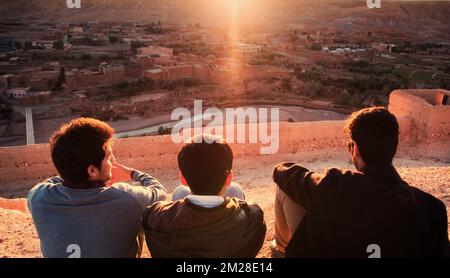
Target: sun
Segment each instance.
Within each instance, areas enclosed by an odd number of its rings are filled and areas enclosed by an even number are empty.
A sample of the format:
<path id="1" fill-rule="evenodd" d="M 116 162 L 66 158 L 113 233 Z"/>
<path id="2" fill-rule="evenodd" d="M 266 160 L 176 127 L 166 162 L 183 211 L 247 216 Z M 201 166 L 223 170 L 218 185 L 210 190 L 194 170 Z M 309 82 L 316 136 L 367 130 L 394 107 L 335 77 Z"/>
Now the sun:
<path id="1" fill-rule="evenodd" d="M 233 8 L 238 8 L 236 7 L 242 6 L 240 5 L 244 2 L 241 0 L 226 0 L 229 6 Z"/>
<path id="2" fill-rule="evenodd" d="M 230 39 L 235 42 L 238 38 L 239 29 L 240 11 L 243 1 L 241 0 L 228 0 L 227 2 L 229 10 L 229 31 Z"/>

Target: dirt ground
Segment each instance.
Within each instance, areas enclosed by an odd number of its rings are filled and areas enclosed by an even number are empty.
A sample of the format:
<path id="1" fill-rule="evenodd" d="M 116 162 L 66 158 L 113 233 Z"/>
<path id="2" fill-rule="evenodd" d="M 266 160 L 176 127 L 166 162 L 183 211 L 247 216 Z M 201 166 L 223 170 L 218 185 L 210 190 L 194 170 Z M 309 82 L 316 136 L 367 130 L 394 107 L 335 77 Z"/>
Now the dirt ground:
<path id="1" fill-rule="evenodd" d="M 313 152 L 298 154 L 280 154 L 276 156 L 260 156 L 253 158 L 236 159 L 234 168 L 235 180 L 243 186 L 248 201 L 255 202 L 264 210 L 267 227 L 266 239 L 258 257 L 270 257 L 270 251 L 269 244 L 274 235 L 274 209 L 275 187 L 271 177 L 273 165 L 278 162 L 285 161 L 297 161 L 311 170 L 322 172 L 327 167 L 353 168 L 345 152 L 329 150 L 320 154 Z M 6 205 L 0 201 L 0 257 L 40 257 L 39 241 L 30 215 L 23 204 L 26 200 L 22 198 L 12 204 Z M 403 178 L 412 185 L 416 186 L 440 199 L 446 204 L 448 217 L 450 210 L 450 163 L 431 159 L 423 159 L 411 158 L 406 154 L 399 154 L 395 159 L 394 163 Z M 157 176 L 170 192 L 178 185 L 177 177 L 171 176 Z M 144 257 L 149 257 L 148 249 L 144 248 Z M 21 196 L 25 197 L 27 192 L 22 192 Z"/>

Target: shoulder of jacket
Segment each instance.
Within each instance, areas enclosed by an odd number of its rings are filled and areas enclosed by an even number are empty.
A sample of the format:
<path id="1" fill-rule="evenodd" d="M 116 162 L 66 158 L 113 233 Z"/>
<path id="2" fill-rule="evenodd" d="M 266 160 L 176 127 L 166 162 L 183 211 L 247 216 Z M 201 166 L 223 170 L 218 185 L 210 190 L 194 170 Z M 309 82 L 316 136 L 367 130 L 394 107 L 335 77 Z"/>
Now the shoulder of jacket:
<path id="1" fill-rule="evenodd" d="M 431 194 L 424 191 L 420 189 L 413 186 L 410 186 L 416 198 L 419 202 L 423 201 L 427 203 L 437 207 L 442 210 L 446 210 L 446 207 L 443 201 L 442 201 Z"/>

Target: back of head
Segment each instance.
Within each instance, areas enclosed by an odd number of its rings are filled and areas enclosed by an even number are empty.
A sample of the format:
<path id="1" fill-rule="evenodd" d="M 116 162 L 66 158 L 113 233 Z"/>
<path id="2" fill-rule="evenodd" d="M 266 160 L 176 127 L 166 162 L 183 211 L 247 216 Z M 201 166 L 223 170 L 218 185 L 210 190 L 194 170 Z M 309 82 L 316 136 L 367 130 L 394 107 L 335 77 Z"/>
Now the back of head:
<path id="1" fill-rule="evenodd" d="M 396 152 L 398 144 L 398 139 L 399 127 L 395 116 L 383 107 L 370 107 L 353 113 L 347 121 L 344 129 L 351 138 L 357 144 L 360 154 L 366 165 L 377 164 L 391 164 Z"/>
<path id="2" fill-rule="evenodd" d="M 233 158 L 233 154 L 231 149 L 228 144 L 224 142 L 223 138 L 211 135 L 200 135 L 192 138 L 184 144 L 178 154 L 178 165 L 183 176 L 186 180 L 192 192 L 197 195 L 216 195 L 221 191 L 232 168 Z"/>
<path id="3" fill-rule="evenodd" d="M 63 126 L 53 134 L 50 140 L 51 152 L 53 162 L 61 177 L 66 180 L 73 182 L 86 182 L 89 177 L 87 169 L 91 164 L 100 169 L 102 161 L 105 156 L 105 146 L 114 134 L 114 130 L 107 124 L 98 120 L 90 118 L 78 118 Z"/>

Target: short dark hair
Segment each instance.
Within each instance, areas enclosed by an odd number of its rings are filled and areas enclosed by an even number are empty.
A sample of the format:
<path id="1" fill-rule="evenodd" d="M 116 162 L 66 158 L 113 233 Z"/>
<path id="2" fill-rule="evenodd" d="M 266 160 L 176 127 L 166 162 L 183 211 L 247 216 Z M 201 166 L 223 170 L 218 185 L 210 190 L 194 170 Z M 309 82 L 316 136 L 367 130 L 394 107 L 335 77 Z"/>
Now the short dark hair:
<path id="1" fill-rule="evenodd" d="M 232 168 L 233 158 L 233 154 L 229 145 L 220 137 L 209 135 L 200 135 L 192 138 L 184 144 L 178 154 L 178 164 L 181 172 L 193 193 L 199 195 L 216 195 L 221 191 L 228 176 Z"/>
<path id="2" fill-rule="evenodd" d="M 61 177 L 66 180 L 73 182 L 86 182 L 89 177 L 86 169 L 91 165 L 100 168 L 105 155 L 105 145 L 112 137 L 114 133 L 114 129 L 104 122 L 90 118 L 77 118 L 66 124 L 53 134 L 50 140 L 51 154 L 53 162 Z"/>
<path id="3" fill-rule="evenodd" d="M 399 126 L 396 117 L 384 107 L 371 107 L 352 113 L 346 123 L 344 130 L 357 145 L 362 158 L 366 165 L 375 164 L 391 164 L 395 155 L 398 144 L 398 140 Z"/>

